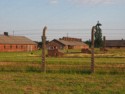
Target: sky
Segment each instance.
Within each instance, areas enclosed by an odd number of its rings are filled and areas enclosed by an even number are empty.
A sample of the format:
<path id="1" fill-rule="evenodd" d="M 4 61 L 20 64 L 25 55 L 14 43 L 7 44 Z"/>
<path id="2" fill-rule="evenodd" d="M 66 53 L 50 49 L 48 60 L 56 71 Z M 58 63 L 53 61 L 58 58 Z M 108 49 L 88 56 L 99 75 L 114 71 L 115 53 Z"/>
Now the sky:
<path id="1" fill-rule="evenodd" d="M 7 32 L 11 35 L 20 36 L 25 36 L 35 41 L 41 41 L 42 31 L 45 25 L 48 28 L 46 33 L 47 39 L 48 40 L 56 39 L 60 38 L 64 36 L 72 37 L 81 38 L 85 41 L 85 40 L 89 40 L 91 37 L 91 28 L 96 25 L 98 20 L 102 25 L 101 28 L 102 28 L 102 32 L 103 36 L 106 36 L 106 39 L 110 39 L 114 40 L 119 39 L 125 39 L 125 0 L 0 0 L 0 34 L 3 34 L 3 32 Z"/>

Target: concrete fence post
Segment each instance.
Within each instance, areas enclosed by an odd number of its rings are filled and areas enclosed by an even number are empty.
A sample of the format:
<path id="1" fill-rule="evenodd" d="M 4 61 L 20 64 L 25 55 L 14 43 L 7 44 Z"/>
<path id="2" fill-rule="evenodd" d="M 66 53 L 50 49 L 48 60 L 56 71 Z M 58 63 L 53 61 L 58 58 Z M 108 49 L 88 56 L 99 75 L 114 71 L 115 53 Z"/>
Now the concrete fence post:
<path id="1" fill-rule="evenodd" d="M 46 38 L 45 34 L 47 29 L 46 25 L 43 30 L 42 41 L 42 59 L 41 70 L 42 72 L 46 72 L 46 56 L 45 52 L 46 46 Z"/>
<path id="2" fill-rule="evenodd" d="M 95 27 L 95 26 L 92 27 L 91 36 L 91 73 L 94 73 L 95 69 L 94 70 L 95 65 L 94 58 L 94 33 L 96 32 Z"/>

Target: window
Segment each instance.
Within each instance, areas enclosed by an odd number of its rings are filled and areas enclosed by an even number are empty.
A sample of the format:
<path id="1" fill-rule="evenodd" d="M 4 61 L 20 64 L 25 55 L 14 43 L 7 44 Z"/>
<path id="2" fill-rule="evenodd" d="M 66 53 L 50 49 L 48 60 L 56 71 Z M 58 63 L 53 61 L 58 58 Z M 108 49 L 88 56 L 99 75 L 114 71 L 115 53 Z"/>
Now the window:
<path id="1" fill-rule="evenodd" d="M 18 48 L 17 44 L 16 46 L 16 50 Z"/>
<path id="2" fill-rule="evenodd" d="M 23 49 L 23 45 L 21 45 L 21 49 Z"/>
<path id="3" fill-rule="evenodd" d="M 4 44 L 4 49 L 6 49 L 6 46 Z"/>
<path id="4" fill-rule="evenodd" d="M 10 45 L 11 50 L 12 49 L 12 45 Z"/>
<path id="5" fill-rule="evenodd" d="M 34 46 L 35 50 L 37 47 L 38 46 Z"/>

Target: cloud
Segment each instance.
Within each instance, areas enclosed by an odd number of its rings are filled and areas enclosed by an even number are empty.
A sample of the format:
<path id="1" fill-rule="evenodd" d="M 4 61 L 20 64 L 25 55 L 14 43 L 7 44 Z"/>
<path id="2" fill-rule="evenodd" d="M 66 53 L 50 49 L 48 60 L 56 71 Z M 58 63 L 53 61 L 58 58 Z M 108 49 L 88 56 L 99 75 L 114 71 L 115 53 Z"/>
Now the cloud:
<path id="1" fill-rule="evenodd" d="M 49 0 L 51 4 L 57 4 L 58 2 L 58 0 Z"/>
<path id="2" fill-rule="evenodd" d="M 68 1 L 71 3 L 75 4 L 88 5 L 98 5 L 100 4 L 103 5 L 101 4 L 105 5 L 103 4 L 107 5 L 116 4 L 123 3 L 121 4 L 125 3 L 125 0 L 64 0 L 65 2 Z M 58 4 L 60 0 L 50 0 L 48 1 L 52 4 Z"/>
<path id="3" fill-rule="evenodd" d="M 91 5 L 102 4 L 112 4 L 112 3 L 116 1 L 114 0 L 68 0 L 71 2 L 78 4 L 87 4 Z"/>

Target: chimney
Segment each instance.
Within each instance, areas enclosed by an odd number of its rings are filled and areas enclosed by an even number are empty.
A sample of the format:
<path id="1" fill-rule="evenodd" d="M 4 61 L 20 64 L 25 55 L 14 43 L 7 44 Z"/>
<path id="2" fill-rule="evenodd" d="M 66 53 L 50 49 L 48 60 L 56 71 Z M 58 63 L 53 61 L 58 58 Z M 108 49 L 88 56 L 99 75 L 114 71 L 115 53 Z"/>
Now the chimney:
<path id="1" fill-rule="evenodd" d="M 7 36 L 8 36 L 8 32 L 4 32 L 4 35 Z"/>

